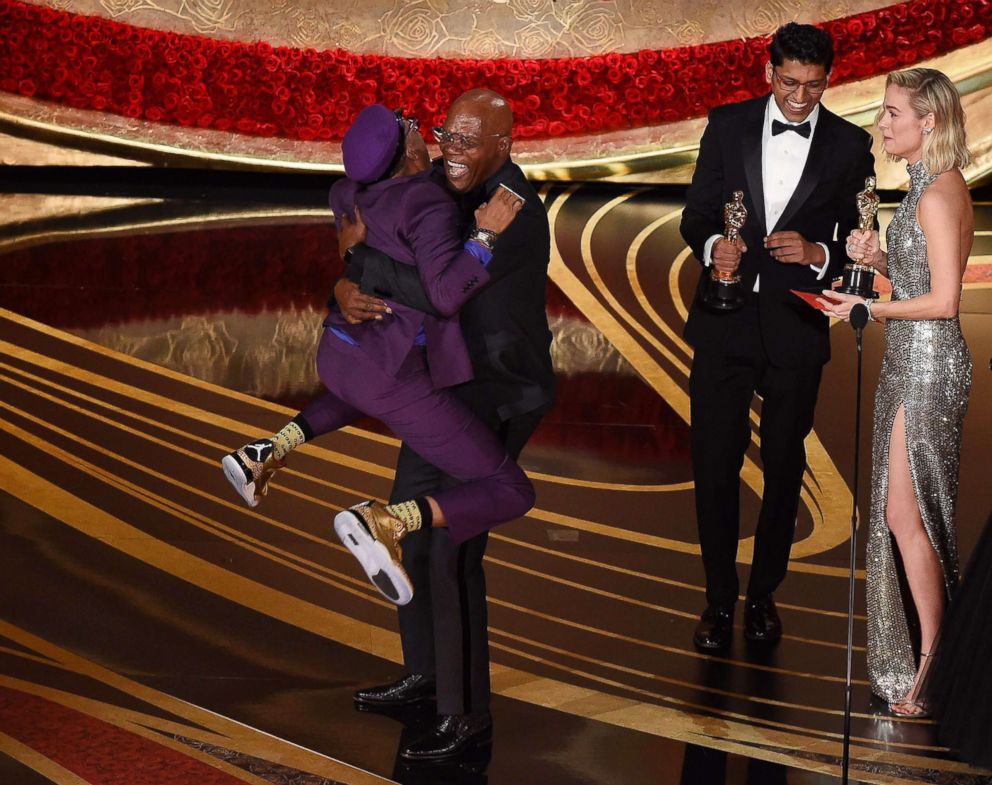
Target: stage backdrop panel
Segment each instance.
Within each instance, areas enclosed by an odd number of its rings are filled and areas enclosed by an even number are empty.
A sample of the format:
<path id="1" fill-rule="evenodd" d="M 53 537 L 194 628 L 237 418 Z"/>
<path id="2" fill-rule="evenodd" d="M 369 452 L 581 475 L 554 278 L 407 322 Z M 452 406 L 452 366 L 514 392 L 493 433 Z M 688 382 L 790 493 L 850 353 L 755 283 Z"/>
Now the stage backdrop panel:
<path id="1" fill-rule="evenodd" d="M 871 126 L 887 71 L 922 63 L 946 70 L 975 105 L 969 128 L 979 156 L 967 176 L 976 183 L 989 172 L 987 125 L 978 105 L 992 82 L 992 4 L 979 0 L 840 0 L 824 3 L 793 0 L 626 2 L 619 0 L 526 0 L 450 2 L 431 0 L 334 3 L 215 0 L 51 0 L 47 3 L 0 0 L 0 131 L 156 162 L 207 161 L 219 165 L 340 171 L 340 138 L 359 109 L 376 100 L 416 113 L 425 127 L 441 122 L 452 99 L 468 87 L 488 86 L 508 96 L 516 117 L 516 155 L 536 178 L 616 177 L 682 182 L 688 179 L 707 111 L 714 106 L 767 92 L 763 69 L 769 33 L 792 18 L 820 24 L 834 36 L 838 54 L 825 104 L 861 125 Z M 882 187 L 898 186 L 904 172 L 881 171 Z"/>

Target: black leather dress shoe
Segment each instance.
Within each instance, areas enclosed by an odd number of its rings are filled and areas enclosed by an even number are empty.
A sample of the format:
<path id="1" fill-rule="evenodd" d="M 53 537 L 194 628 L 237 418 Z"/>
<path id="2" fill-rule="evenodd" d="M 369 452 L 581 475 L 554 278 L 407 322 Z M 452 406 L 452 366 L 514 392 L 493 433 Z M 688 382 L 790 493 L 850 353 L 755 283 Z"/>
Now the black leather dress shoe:
<path id="1" fill-rule="evenodd" d="M 705 650 L 720 650 L 727 649 L 731 642 L 734 611 L 734 604 L 725 605 L 715 604 L 707 607 L 695 629 L 693 641 L 697 648 Z"/>
<path id="2" fill-rule="evenodd" d="M 441 715 L 432 729 L 423 737 L 401 749 L 399 757 L 411 761 L 439 761 L 453 758 L 490 742 L 492 738 L 492 720 L 488 711 L 474 714 Z"/>
<path id="3" fill-rule="evenodd" d="M 388 684 L 375 686 L 359 690 L 354 693 L 354 701 L 361 707 L 385 708 L 406 706 L 435 697 L 436 685 L 434 677 L 417 674 L 410 674 L 397 681 Z"/>
<path id="4" fill-rule="evenodd" d="M 745 604 L 744 633 L 747 640 L 752 642 L 772 644 L 778 642 L 782 635 L 782 626 L 772 595 L 759 599 L 747 598 Z"/>

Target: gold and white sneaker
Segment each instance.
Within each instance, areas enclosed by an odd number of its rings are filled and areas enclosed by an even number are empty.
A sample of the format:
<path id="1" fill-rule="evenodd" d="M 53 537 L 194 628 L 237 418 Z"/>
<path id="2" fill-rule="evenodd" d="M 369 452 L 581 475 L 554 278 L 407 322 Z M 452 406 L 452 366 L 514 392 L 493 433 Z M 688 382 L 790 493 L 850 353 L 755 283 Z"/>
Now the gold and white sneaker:
<path id="1" fill-rule="evenodd" d="M 277 470 L 285 466 L 285 460 L 278 461 L 273 456 L 273 443 L 269 438 L 254 441 L 227 455 L 222 460 L 222 467 L 226 477 L 233 487 L 252 509 L 256 507 L 267 492 L 270 480 Z"/>
<path id="2" fill-rule="evenodd" d="M 413 586 L 402 564 L 402 552 L 400 541 L 408 532 L 403 521 L 389 513 L 384 506 L 375 501 L 367 501 L 336 514 L 334 521 L 334 529 L 341 541 L 360 563 L 370 580 L 385 597 L 397 605 L 405 605 L 413 598 Z"/>

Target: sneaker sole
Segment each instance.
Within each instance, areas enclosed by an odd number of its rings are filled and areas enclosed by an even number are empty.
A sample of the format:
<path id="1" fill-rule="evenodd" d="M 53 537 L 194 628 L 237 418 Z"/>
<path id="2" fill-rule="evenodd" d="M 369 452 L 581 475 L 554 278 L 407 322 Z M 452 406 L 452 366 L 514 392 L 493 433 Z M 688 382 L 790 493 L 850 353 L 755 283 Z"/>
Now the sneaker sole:
<path id="1" fill-rule="evenodd" d="M 232 486 L 248 505 L 251 509 L 255 507 L 259 504 L 254 495 L 254 483 L 246 483 L 243 471 L 240 465 L 230 453 L 221 460 L 222 466 L 226 478 Z"/>
<path id="2" fill-rule="evenodd" d="M 345 510 L 336 515 L 334 521 L 334 529 L 340 540 L 358 561 L 374 586 L 389 600 L 398 605 L 405 605 L 411 601 L 413 594 L 413 587 L 404 569 L 392 560 L 385 546 L 373 538 L 355 513 Z"/>

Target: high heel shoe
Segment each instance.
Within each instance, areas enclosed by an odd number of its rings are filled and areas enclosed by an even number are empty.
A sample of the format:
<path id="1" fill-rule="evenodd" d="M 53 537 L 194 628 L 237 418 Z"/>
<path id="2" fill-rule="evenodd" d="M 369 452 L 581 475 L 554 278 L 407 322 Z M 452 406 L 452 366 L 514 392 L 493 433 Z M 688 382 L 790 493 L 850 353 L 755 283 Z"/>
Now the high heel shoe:
<path id="1" fill-rule="evenodd" d="M 923 687 L 931 661 L 931 652 L 921 652 L 920 657 L 921 666 L 914 685 L 907 697 L 900 701 L 889 703 L 889 709 L 892 714 L 902 718 L 917 719 L 927 719 L 931 717 L 931 712 L 928 703 L 922 695 Z"/>

